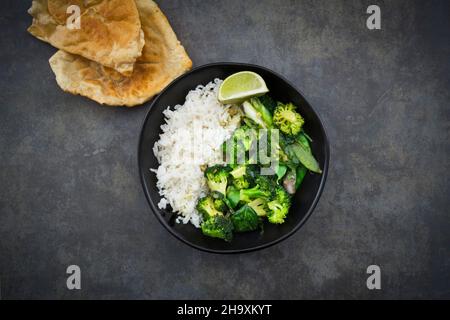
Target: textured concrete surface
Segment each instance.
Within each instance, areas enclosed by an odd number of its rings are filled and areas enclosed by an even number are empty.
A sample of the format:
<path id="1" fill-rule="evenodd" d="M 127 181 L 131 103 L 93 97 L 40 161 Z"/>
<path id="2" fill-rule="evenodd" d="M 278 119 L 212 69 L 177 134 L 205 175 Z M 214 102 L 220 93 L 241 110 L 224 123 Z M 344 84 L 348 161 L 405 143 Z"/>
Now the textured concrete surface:
<path id="1" fill-rule="evenodd" d="M 284 75 L 300 88 L 324 120 L 331 144 L 330 172 L 325 191 L 314 214 L 299 232 L 283 243 L 262 251 L 243 255 L 221 256 L 199 252 L 174 239 L 155 219 L 145 200 L 138 177 L 136 153 L 139 130 L 149 104 L 133 109 L 102 107 L 84 98 L 66 94 L 59 89 L 47 62 L 56 49 L 28 35 L 25 30 L 32 19 L 25 13 L 31 1 L 2 0 L 0 15 L 0 282 L 2 298 L 262 298 L 266 299 L 317 298 L 450 298 L 450 104 L 450 1 L 259 1 L 160 1 L 161 6 L 196 65 L 219 61 L 250 62 L 266 66 Z M 382 31 L 369 31 L 365 25 L 368 4 L 379 4 L 382 11 Z M 382 272 L 382 291 L 369 291 L 366 287 L 366 267 L 372 264 L 380 265 Z M 67 291 L 65 268 L 71 264 L 80 265 L 82 272 L 82 290 Z"/>

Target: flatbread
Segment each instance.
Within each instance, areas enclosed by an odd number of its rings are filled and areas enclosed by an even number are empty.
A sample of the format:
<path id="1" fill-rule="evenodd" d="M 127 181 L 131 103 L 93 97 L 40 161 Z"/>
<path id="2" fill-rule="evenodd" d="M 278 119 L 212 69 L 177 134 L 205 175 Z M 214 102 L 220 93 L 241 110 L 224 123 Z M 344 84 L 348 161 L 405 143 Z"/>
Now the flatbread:
<path id="1" fill-rule="evenodd" d="M 33 0 L 32 5 L 28 12 L 33 16 L 33 23 L 27 30 L 34 36 L 53 45 L 58 48 L 74 54 L 77 54 L 106 66 L 110 67 L 125 75 L 131 75 L 135 61 L 141 55 L 144 44 L 144 37 L 137 9 L 134 0 Z M 67 14 L 67 8 L 72 5 L 80 7 L 80 29 L 70 29 L 65 25 L 72 14 Z"/>
<path id="2" fill-rule="evenodd" d="M 192 63 L 185 50 L 178 40 L 168 21 L 155 2 L 151 0 L 135 0 L 140 15 L 141 23 L 145 38 L 145 45 L 142 52 L 142 56 L 136 60 L 133 73 L 130 77 L 126 77 L 111 69 L 79 56 L 68 53 L 61 50 L 51 57 L 49 61 L 52 69 L 55 74 L 58 85 L 65 91 L 75 94 L 79 94 L 90 98 L 102 104 L 117 106 L 133 106 L 141 104 L 150 99 L 157 94 L 174 79 L 188 70 L 192 67 Z"/>

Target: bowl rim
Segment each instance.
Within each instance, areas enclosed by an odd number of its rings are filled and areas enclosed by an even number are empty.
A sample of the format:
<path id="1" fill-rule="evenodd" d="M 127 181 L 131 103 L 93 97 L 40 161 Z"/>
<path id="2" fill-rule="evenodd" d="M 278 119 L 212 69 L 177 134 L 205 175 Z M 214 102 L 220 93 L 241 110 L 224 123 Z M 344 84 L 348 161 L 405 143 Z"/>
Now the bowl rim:
<path id="1" fill-rule="evenodd" d="M 302 91 L 300 90 L 284 77 L 271 69 L 255 64 L 236 62 L 214 62 L 197 66 L 170 82 L 151 102 L 150 106 L 142 122 L 138 141 L 137 152 L 138 172 L 145 196 L 151 210 L 157 219 L 172 236 L 191 247 L 204 252 L 219 254 L 235 254 L 252 252 L 270 247 L 287 239 L 299 230 L 306 222 L 314 211 L 323 192 L 327 178 L 329 167 L 330 149 L 328 137 L 322 120 L 318 114 L 306 98 Z M 172 88 L 178 82 L 196 72 L 215 66 L 233 66 L 259 68 L 274 75 L 284 81 L 299 93 L 312 109 L 318 120 L 324 136 L 325 152 L 324 167 L 322 173 L 322 178 L 312 204 L 304 216 L 291 231 L 274 240 L 267 243 L 252 247 L 241 249 L 233 249 L 229 250 L 223 249 L 211 249 L 203 247 L 193 243 L 176 233 L 162 216 L 159 209 L 155 205 L 150 197 L 149 191 L 146 185 L 143 168 L 141 166 L 141 147 L 143 136 L 145 126 L 154 106 L 160 97 Z"/>

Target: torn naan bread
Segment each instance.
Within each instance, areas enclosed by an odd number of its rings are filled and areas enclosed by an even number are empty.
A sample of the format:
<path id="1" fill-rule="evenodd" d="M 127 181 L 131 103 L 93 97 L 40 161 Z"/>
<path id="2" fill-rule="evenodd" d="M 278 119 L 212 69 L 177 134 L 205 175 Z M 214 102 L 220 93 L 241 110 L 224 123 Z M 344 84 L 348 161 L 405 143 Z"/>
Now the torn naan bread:
<path id="1" fill-rule="evenodd" d="M 144 44 L 144 38 L 138 12 L 134 0 L 33 0 L 32 5 L 28 12 L 33 16 L 33 23 L 27 30 L 34 36 L 49 43 L 59 49 L 82 56 L 114 69 L 127 76 L 132 73 L 135 61 L 141 55 Z M 76 20 L 71 18 L 72 13 L 68 15 L 67 10 L 71 5 L 76 5 L 80 10 L 79 29 L 77 29 Z M 67 21 L 74 24 L 67 26 Z"/>
<path id="2" fill-rule="evenodd" d="M 117 106 L 133 106 L 141 104 L 150 99 L 157 94 L 174 79 L 188 70 L 192 67 L 192 63 L 185 50 L 178 40 L 168 21 L 155 2 L 151 0 L 135 0 L 140 15 L 142 28 L 144 32 L 146 44 L 143 49 L 141 57 L 137 59 L 131 77 L 125 77 L 116 71 L 84 58 L 59 50 L 49 61 L 52 69 L 56 76 L 57 83 L 65 91 L 75 94 L 79 94 L 90 98 L 102 104 Z"/>

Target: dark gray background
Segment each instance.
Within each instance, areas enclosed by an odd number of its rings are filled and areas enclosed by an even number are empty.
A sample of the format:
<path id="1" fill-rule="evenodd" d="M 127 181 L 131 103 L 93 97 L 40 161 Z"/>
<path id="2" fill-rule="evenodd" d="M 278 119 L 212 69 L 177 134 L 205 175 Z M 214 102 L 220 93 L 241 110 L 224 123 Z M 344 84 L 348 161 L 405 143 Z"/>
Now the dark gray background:
<path id="1" fill-rule="evenodd" d="M 0 15 L 0 64 L 0 267 L 1 297 L 5 299 L 22 298 L 247 298 L 276 299 L 319 298 L 450 298 L 450 184 L 449 180 L 450 160 L 450 1 L 239 1 L 158 1 L 196 66 L 216 61 L 234 61 L 260 64 L 281 73 L 301 89 L 324 121 L 331 144 L 330 172 L 324 193 L 312 217 L 300 231 L 286 241 L 266 250 L 242 255 L 214 255 L 194 250 L 175 239 L 159 224 L 147 205 L 138 177 L 136 155 L 138 134 L 149 104 L 132 109 L 103 107 L 85 98 L 64 93 L 57 85 L 47 61 L 56 50 L 25 32 L 32 19 L 26 13 L 31 1 L 3 0 Z M 382 268 L 382 291 L 369 291 L 366 287 L 366 267 L 375 263 Z M 369 31 L 365 25 L 368 4 L 379 4 L 382 11 L 382 31 Z M 78 264 L 82 271 L 82 291 L 66 290 L 66 266 Z"/>

